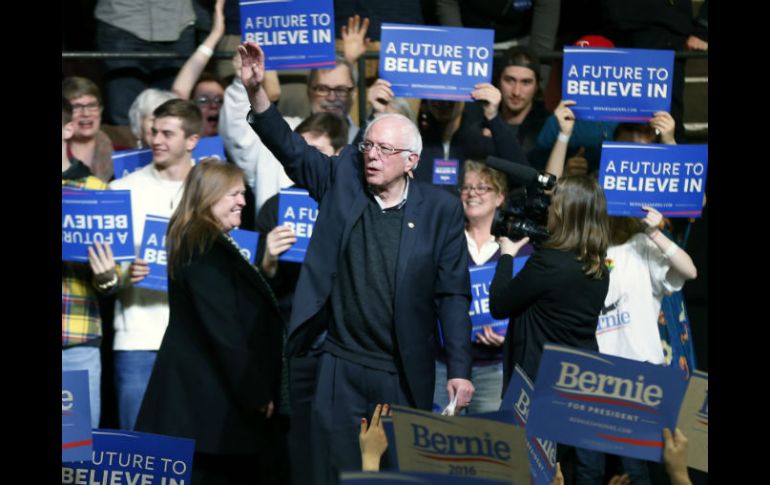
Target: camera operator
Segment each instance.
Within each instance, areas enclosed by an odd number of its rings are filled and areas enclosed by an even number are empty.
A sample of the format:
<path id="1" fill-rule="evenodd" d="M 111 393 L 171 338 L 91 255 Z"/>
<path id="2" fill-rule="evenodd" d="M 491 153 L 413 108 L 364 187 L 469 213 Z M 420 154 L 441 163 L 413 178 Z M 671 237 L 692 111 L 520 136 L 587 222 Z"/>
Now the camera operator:
<path id="1" fill-rule="evenodd" d="M 542 247 L 530 257 L 521 271 L 512 279 L 513 258 L 529 240 L 528 236 L 515 242 L 504 236 L 498 238 L 501 254 L 490 289 L 490 312 L 494 318 L 510 318 L 504 346 L 504 388 L 510 379 L 515 364 L 519 365 L 534 381 L 545 342 L 599 351 L 595 335 L 596 323 L 608 290 L 609 280 L 605 259 L 609 236 L 607 217 L 606 200 L 597 180 L 584 176 L 561 178 L 555 187 L 548 213 L 548 229 L 551 234 Z"/>

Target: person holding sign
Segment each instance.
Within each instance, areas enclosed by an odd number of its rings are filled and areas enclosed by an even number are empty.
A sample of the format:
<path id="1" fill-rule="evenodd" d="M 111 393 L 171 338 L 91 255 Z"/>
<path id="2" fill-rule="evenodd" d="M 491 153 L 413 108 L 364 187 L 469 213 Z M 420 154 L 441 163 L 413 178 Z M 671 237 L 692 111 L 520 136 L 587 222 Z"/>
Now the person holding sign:
<path id="1" fill-rule="evenodd" d="M 101 402 L 101 356 L 100 349 L 102 333 L 102 322 L 98 294 L 111 294 L 117 287 L 119 275 L 109 244 L 103 245 L 96 241 L 94 246 L 88 248 L 89 264 L 66 261 L 62 262 L 62 371 L 81 370 L 88 370 L 91 424 L 92 428 L 99 428 Z M 72 121 L 72 106 L 66 98 L 62 97 L 62 188 L 82 190 L 107 190 L 107 184 L 93 176 L 86 166 L 78 160 L 70 161 L 67 155 L 67 143 L 76 131 Z"/>
<path id="2" fill-rule="evenodd" d="M 280 479 L 285 470 L 284 441 L 272 416 L 279 403 L 283 330 L 276 299 L 266 281 L 241 253 L 228 233 L 241 224 L 241 211 L 245 205 L 243 172 L 236 166 L 207 158 L 195 166 L 185 181 L 184 194 L 169 223 L 167 238 L 169 285 L 169 321 L 136 423 L 135 430 L 194 439 L 193 484 L 283 483 Z"/>
<path id="3" fill-rule="evenodd" d="M 463 185 L 459 189 L 466 220 L 465 233 L 469 255 L 469 268 L 495 264 L 500 257 L 500 247 L 491 232 L 495 211 L 503 204 L 507 190 L 506 175 L 477 161 L 467 160 L 464 165 Z M 476 390 L 473 401 L 468 410 L 470 414 L 497 411 L 501 402 L 503 378 L 502 347 L 505 337 L 494 330 L 491 324 L 486 324 L 476 333 L 473 339 L 472 354 L 473 358 L 472 377 Z M 434 401 L 442 410 L 448 403 L 445 398 L 446 376 L 446 355 L 442 348 L 436 363 L 436 383 L 434 393 Z M 490 280 L 472 287 L 474 302 L 478 301 L 478 306 L 471 307 L 474 313 L 483 313 L 484 302 L 492 276 L 492 267 L 489 271 Z"/>
<path id="4" fill-rule="evenodd" d="M 327 331 L 320 360 L 313 418 L 317 483 L 337 483 L 339 470 L 361 468 L 357 439 L 360 418 L 369 416 L 378 401 L 431 409 L 437 339 L 436 320 L 440 321 L 448 358 L 448 392 L 461 408 L 468 405 L 475 390 L 470 381 L 470 321 L 467 311 L 471 300 L 466 255 L 462 231 L 462 209 L 456 197 L 407 178 L 419 159 L 422 143 L 416 126 L 406 117 L 396 114 L 381 115 L 368 125 L 362 144 L 346 147 L 338 157 L 327 157 L 308 145 L 283 122 L 261 86 L 264 76 L 264 54 L 257 44 L 246 42 L 238 48 L 243 60 L 241 75 L 252 108 L 247 120 L 299 187 L 306 188 L 319 205 L 319 213 L 295 294 L 287 352 L 288 356 L 302 355 Z"/>
<path id="5" fill-rule="evenodd" d="M 531 49 L 521 46 L 513 46 L 505 52 L 497 68 L 496 84 L 502 95 L 502 101 L 500 105 L 500 114 L 507 126 L 509 136 L 515 137 L 518 141 L 525 158 L 534 168 L 541 169 L 544 165 L 548 153 L 537 149 L 537 138 L 549 114 L 542 101 L 535 100 L 540 82 L 540 63 L 537 54 Z"/>

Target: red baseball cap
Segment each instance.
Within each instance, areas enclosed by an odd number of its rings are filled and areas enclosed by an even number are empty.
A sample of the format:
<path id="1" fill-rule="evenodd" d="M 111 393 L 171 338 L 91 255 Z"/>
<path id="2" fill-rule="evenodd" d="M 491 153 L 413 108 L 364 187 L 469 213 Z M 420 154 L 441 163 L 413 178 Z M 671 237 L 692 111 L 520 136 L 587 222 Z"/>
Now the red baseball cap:
<path id="1" fill-rule="evenodd" d="M 612 48 L 616 47 L 612 41 L 607 38 L 603 36 L 595 35 L 586 35 L 577 40 L 573 45 L 583 47 L 605 47 Z"/>

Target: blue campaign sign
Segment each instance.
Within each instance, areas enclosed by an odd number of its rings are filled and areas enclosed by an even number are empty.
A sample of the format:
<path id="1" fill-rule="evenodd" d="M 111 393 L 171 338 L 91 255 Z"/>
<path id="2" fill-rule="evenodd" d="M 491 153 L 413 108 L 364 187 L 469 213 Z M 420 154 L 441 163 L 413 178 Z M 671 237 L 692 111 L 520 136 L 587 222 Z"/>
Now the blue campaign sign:
<path id="1" fill-rule="evenodd" d="M 212 157 L 220 160 L 224 160 L 226 159 L 222 137 L 218 136 L 208 137 L 200 138 L 196 146 L 193 150 L 191 155 L 193 163 L 194 164 L 205 158 Z"/>
<path id="2" fill-rule="evenodd" d="M 265 68 L 271 70 L 300 69 L 334 67 L 336 62 L 334 28 L 334 17 L 333 0 L 249 0 L 240 2 L 241 41 L 256 42 L 265 52 Z"/>
<path id="3" fill-rule="evenodd" d="M 433 168 L 433 176 L 432 183 L 435 185 L 450 185 L 452 186 L 457 185 L 459 161 L 456 159 L 434 159 Z"/>
<path id="4" fill-rule="evenodd" d="M 667 145 L 605 142 L 602 146 L 600 169 L 600 182 L 606 196 L 609 215 L 644 217 L 645 213 L 640 207 L 651 206 L 667 217 L 700 217 L 703 205 L 708 161 L 708 145 Z"/>
<path id="5" fill-rule="evenodd" d="M 401 485 L 406 484 L 417 485 L 511 485 L 511 481 L 505 481 L 439 474 L 412 472 L 401 472 L 381 471 L 379 472 L 342 472 L 340 476 L 342 485 Z"/>
<path id="6" fill-rule="evenodd" d="M 62 484 L 119 484 L 190 485 L 191 481 L 194 440 L 139 432 L 100 429 L 93 431 L 93 452 L 91 461 L 67 463 L 62 465 Z"/>
<path id="7" fill-rule="evenodd" d="M 140 149 L 126 150 L 113 152 L 112 157 L 114 172 L 114 179 L 122 178 L 144 166 L 152 162 L 152 149 Z"/>
<path id="8" fill-rule="evenodd" d="M 500 407 L 500 411 L 511 411 L 514 417 L 513 423 L 523 427 L 527 424 L 532 396 L 534 392 L 534 385 L 524 371 L 516 364 Z M 535 485 L 550 485 L 555 473 L 556 457 L 556 445 L 554 441 L 541 439 L 533 436 L 527 436 L 530 471 Z"/>
<path id="9" fill-rule="evenodd" d="M 490 325 L 494 331 L 500 335 L 505 335 L 507 330 L 508 323 L 508 319 L 496 320 L 491 316 L 489 308 L 489 288 L 495 272 L 496 262 L 484 265 L 470 268 L 469 271 L 470 275 L 472 299 L 469 314 L 471 318 L 472 328 L 471 341 L 476 342 L 478 333 L 483 334 L 483 326 Z"/>
<path id="10" fill-rule="evenodd" d="M 492 330 L 498 334 L 503 336 L 507 333 L 508 319 L 497 320 L 492 317 L 489 310 L 489 290 L 495 271 L 497 262 L 470 268 L 469 271 L 471 281 L 472 299 L 469 314 L 472 324 L 472 333 L 471 338 L 472 342 L 477 342 L 477 333 L 483 333 L 483 326 L 491 325 Z M 529 256 L 515 257 L 512 276 L 515 276 L 523 267 Z"/>
<path id="11" fill-rule="evenodd" d="M 132 235 L 132 225 L 130 191 L 124 190 L 76 190 L 62 189 L 62 261 L 88 262 L 88 249 L 94 242 L 109 243 L 116 261 L 132 261 L 135 257 Z"/>
<path id="12" fill-rule="evenodd" d="M 150 270 L 149 274 L 141 281 L 134 285 L 142 288 L 164 292 L 168 292 L 167 259 L 166 246 L 165 246 L 167 227 L 170 219 L 153 215 L 148 215 L 145 220 L 145 223 L 139 257 L 147 262 Z"/>
<path id="13" fill-rule="evenodd" d="M 86 369 L 76 371 L 62 371 L 62 462 L 90 460 L 92 451 L 92 437 L 88 373 Z"/>
<path id="14" fill-rule="evenodd" d="M 576 101 L 576 106 L 570 106 L 578 119 L 603 121 L 647 122 L 656 111 L 670 111 L 671 104 L 674 51 L 613 48 L 564 47 L 562 99 Z"/>
<path id="15" fill-rule="evenodd" d="M 240 251 L 249 261 L 253 265 L 255 262 L 259 233 L 251 231 L 235 229 L 230 232 L 230 235 L 237 244 L 240 249 Z"/>
<path id="16" fill-rule="evenodd" d="M 557 442 L 607 453 L 658 462 L 662 461 L 662 428 L 674 429 L 687 384 L 678 369 L 639 362 L 570 347 L 546 344 L 539 367 L 527 426 L 529 434 L 553 440 Z"/>
<path id="17" fill-rule="evenodd" d="M 471 100 L 470 94 L 477 83 L 487 83 L 491 81 L 494 30 L 394 24 L 382 23 L 381 44 L 379 69 L 380 77 L 390 82 L 395 96 L 431 99 L 456 100 Z"/>
<path id="18" fill-rule="evenodd" d="M 133 149 L 114 152 L 112 156 L 115 180 L 121 178 L 151 163 L 153 158 L 152 153 L 152 149 Z M 211 157 L 221 160 L 226 160 L 223 141 L 219 135 L 210 137 L 200 138 L 191 155 L 193 164 L 204 158 Z"/>
<path id="19" fill-rule="evenodd" d="M 279 194 L 279 211 L 278 224 L 288 226 L 293 230 L 297 240 L 291 248 L 279 256 L 278 260 L 303 263 L 318 213 L 318 203 L 311 198 L 306 190 L 293 188 L 281 190 Z"/>

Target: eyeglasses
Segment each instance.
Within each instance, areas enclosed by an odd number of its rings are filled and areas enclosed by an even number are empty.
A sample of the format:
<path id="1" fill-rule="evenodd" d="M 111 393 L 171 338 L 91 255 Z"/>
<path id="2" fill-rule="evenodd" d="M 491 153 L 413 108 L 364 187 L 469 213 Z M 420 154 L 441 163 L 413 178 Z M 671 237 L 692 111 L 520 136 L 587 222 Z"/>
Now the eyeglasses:
<path id="1" fill-rule="evenodd" d="M 332 91 L 339 98 L 347 98 L 354 89 L 354 87 L 340 86 L 332 88 L 328 86 L 324 85 L 316 85 L 311 88 L 314 94 L 325 97 L 329 95 Z"/>
<path id="2" fill-rule="evenodd" d="M 458 191 L 462 194 L 469 194 L 473 189 L 478 195 L 483 195 L 494 189 L 493 187 L 488 185 L 481 184 L 475 186 L 465 185 L 458 188 Z"/>
<path id="3" fill-rule="evenodd" d="M 98 103 L 95 102 L 87 104 L 71 104 L 73 113 L 79 112 L 83 113 L 100 111 L 101 107 Z"/>
<path id="4" fill-rule="evenodd" d="M 363 141 L 358 144 L 358 148 L 360 152 L 365 153 L 369 152 L 373 147 L 377 150 L 378 154 L 385 156 L 390 156 L 396 153 L 400 153 L 406 151 L 412 151 L 408 148 L 396 148 L 390 145 L 386 144 L 377 144 L 370 141 Z"/>
<path id="5" fill-rule="evenodd" d="M 218 96 L 211 98 L 207 96 L 201 96 L 195 99 L 195 103 L 198 105 L 215 104 L 213 105 L 221 106 L 223 103 L 223 98 Z"/>

